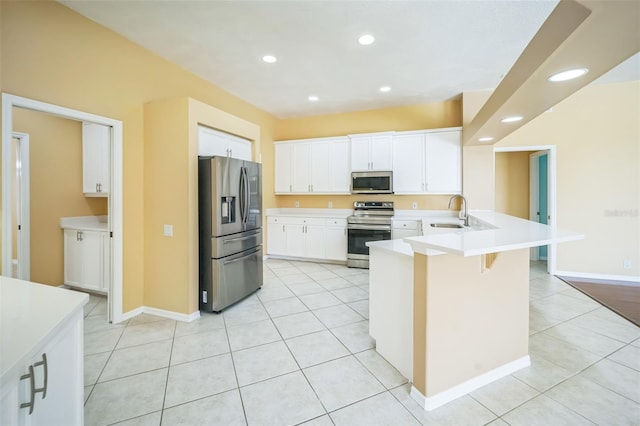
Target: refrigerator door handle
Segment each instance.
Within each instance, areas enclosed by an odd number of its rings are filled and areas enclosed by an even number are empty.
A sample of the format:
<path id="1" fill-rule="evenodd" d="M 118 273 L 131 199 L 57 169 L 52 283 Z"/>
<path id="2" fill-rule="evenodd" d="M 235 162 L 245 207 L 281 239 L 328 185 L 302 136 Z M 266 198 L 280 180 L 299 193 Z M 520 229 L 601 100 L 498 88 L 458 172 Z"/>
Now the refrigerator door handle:
<path id="1" fill-rule="evenodd" d="M 245 206 L 244 215 L 245 213 L 244 221 L 245 225 L 246 225 L 249 219 L 249 214 L 251 197 L 250 190 L 250 184 L 248 175 L 248 171 L 247 167 L 244 167 L 243 170 L 244 174 L 245 196 Z"/>

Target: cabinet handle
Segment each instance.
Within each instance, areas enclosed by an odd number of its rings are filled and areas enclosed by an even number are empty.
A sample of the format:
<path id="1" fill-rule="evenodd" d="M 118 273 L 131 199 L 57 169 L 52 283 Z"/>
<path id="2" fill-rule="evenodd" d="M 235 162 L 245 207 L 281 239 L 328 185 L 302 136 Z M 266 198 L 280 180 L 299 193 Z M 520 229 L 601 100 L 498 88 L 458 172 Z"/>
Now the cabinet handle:
<path id="1" fill-rule="evenodd" d="M 83 241 L 83 231 L 77 231 L 77 241 Z"/>
<path id="2" fill-rule="evenodd" d="M 290 192 L 292 192 L 292 186 L 290 183 Z"/>
<path id="3" fill-rule="evenodd" d="M 232 149 L 229 149 L 229 156 L 232 157 L 233 156 L 232 151 Z"/>
<path id="4" fill-rule="evenodd" d="M 34 393 L 43 393 L 42 398 L 43 400 L 46 396 L 48 385 L 48 367 L 46 353 L 42 353 L 42 361 L 37 362 L 33 364 L 34 367 L 43 366 L 44 376 L 43 387 L 34 389 Z"/>
<path id="5" fill-rule="evenodd" d="M 35 381 L 33 365 L 29 365 L 29 372 L 26 374 L 21 376 L 19 380 L 24 380 L 29 379 L 30 383 L 30 400 L 28 403 L 24 403 L 20 404 L 20 408 L 29 408 L 29 416 L 33 413 L 35 397 Z"/>

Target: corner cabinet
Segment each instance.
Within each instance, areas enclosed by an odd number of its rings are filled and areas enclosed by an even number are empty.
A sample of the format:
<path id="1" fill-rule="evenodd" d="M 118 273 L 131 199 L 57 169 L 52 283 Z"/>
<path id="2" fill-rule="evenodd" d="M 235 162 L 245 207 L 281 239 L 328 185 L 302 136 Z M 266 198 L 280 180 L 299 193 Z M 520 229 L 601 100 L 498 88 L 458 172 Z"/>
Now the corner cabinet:
<path id="1" fill-rule="evenodd" d="M 456 194 L 461 193 L 462 186 L 461 173 L 462 168 L 461 159 L 461 130 L 456 128 L 411 132 L 399 132 L 394 135 L 393 153 L 394 193 L 399 194 Z"/>
<path id="2" fill-rule="evenodd" d="M 99 124 L 83 122 L 82 133 L 83 184 L 83 192 L 85 196 L 92 197 L 108 197 L 110 189 L 110 153 L 111 127 Z"/>
<path id="3" fill-rule="evenodd" d="M 64 283 L 67 285 L 101 293 L 108 293 L 110 279 L 109 275 L 110 267 L 110 248 L 109 233 L 104 231 L 96 231 L 76 229 L 64 229 Z"/>
<path id="4" fill-rule="evenodd" d="M 274 143 L 275 194 L 349 194 L 350 171 L 349 166 L 349 141 L 347 137 L 339 137 L 337 138 L 322 138 L 318 139 L 293 141 L 282 141 Z"/>

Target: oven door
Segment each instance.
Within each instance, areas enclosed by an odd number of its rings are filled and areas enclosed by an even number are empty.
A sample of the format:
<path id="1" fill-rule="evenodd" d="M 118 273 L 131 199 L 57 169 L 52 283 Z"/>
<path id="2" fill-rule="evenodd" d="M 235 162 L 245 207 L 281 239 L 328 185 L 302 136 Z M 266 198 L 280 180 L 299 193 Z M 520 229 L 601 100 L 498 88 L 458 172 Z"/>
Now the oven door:
<path id="1" fill-rule="evenodd" d="M 368 258 L 369 252 L 369 248 L 364 244 L 372 241 L 391 240 L 391 227 L 387 226 L 360 224 L 348 224 L 348 256 L 354 258 L 361 256 Z"/>

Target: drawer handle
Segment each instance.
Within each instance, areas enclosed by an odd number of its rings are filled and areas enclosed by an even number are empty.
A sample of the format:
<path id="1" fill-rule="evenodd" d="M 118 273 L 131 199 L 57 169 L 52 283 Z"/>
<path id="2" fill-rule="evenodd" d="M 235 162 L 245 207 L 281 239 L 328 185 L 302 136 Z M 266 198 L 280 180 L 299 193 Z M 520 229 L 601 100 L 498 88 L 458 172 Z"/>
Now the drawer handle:
<path id="1" fill-rule="evenodd" d="M 30 402 L 21 404 L 19 408 L 29 408 L 29 416 L 33 413 L 35 397 L 35 381 L 33 365 L 29 365 L 29 373 L 21 376 L 19 380 L 24 380 L 29 379 L 30 383 Z"/>
<path id="2" fill-rule="evenodd" d="M 34 367 L 43 366 L 44 374 L 44 380 L 43 387 L 34 389 L 34 393 L 43 393 L 42 398 L 43 400 L 46 396 L 48 385 L 48 365 L 47 360 L 46 353 L 42 353 L 42 361 L 37 362 L 33 364 Z"/>

